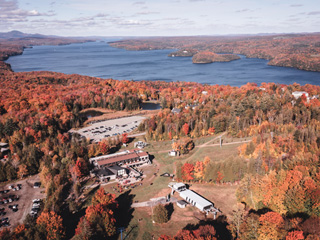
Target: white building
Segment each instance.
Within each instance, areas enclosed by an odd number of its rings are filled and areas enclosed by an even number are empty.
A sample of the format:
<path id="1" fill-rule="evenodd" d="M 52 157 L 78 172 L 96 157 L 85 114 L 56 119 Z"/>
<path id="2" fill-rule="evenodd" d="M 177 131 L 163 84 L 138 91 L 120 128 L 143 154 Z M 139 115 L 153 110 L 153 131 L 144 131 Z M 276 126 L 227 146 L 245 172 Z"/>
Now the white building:
<path id="1" fill-rule="evenodd" d="M 172 190 L 172 194 L 176 191 L 179 193 L 181 198 L 182 198 L 187 202 L 196 207 L 201 211 L 208 213 L 211 212 L 215 215 L 220 211 L 214 207 L 213 203 L 209 201 L 195 192 L 186 188 L 186 185 L 182 183 L 169 183 L 169 185 L 168 185 Z"/>
<path id="2" fill-rule="evenodd" d="M 307 92 L 303 91 L 294 91 L 296 92 L 292 92 L 293 97 L 296 99 L 297 99 L 303 95 L 304 94 L 307 98 L 308 99 L 309 98 L 309 94 Z"/>
<path id="3" fill-rule="evenodd" d="M 198 208 L 200 211 L 207 212 L 211 211 L 213 207 L 213 203 L 210 202 L 201 196 L 194 192 L 190 190 L 186 189 L 186 190 L 180 192 L 180 197 L 182 197 L 185 201 Z"/>

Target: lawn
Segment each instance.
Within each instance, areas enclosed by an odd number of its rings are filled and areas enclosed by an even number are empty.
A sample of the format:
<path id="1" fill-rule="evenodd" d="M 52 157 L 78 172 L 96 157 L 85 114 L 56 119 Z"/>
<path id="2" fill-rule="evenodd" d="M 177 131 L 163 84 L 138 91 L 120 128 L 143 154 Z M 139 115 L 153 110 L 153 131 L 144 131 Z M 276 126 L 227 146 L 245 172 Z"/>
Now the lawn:
<path id="1" fill-rule="evenodd" d="M 168 223 L 163 224 L 153 223 L 152 220 L 152 211 L 151 207 L 135 208 L 132 215 L 133 217 L 123 236 L 128 235 L 126 239 L 148 239 L 149 235 L 153 235 L 157 240 L 160 235 L 165 234 L 173 237 L 177 232 L 185 227 L 189 224 L 197 224 L 201 220 L 205 219 L 204 215 L 199 212 L 195 207 L 189 206 L 183 209 L 179 208 L 176 204 L 173 204 L 173 212 Z M 236 202 L 235 192 L 238 187 L 229 185 L 221 186 L 206 184 L 193 184 L 190 188 L 214 203 L 214 205 L 222 211 L 222 215 L 230 216 L 232 210 L 236 210 Z M 212 215 L 208 215 L 208 219 L 212 219 Z M 178 197 L 177 193 L 173 196 Z"/>
<path id="2" fill-rule="evenodd" d="M 153 164 L 142 168 L 146 177 L 142 182 L 142 185 L 129 190 L 133 202 L 137 201 L 139 202 L 148 201 L 153 198 L 166 196 L 170 191 L 167 184 L 173 180 L 171 178 L 159 176 L 163 173 L 167 172 L 171 174 L 174 172 L 174 163 L 178 161 L 188 161 L 193 162 L 203 160 L 205 156 L 209 156 L 212 161 L 222 161 L 232 156 L 236 156 L 238 152 L 237 148 L 243 143 L 239 143 L 230 145 L 226 143 L 245 141 L 242 139 L 236 139 L 226 138 L 223 147 L 211 145 L 219 143 L 219 139 L 209 143 L 207 146 L 193 149 L 190 153 L 184 156 L 176 157 L 171 157 L 163 150 L 170 149 L 171 145 L 171 141 L 157 142 L 153 142 L 144 150 L 152 153 L 154 159 Z M 152 211 L 151 207 L 134 208 L 130 220 L 123 235 L 127 239 L 152 239 L 152 234 L 156 240 L 161 234 L 174 235 L 181 229 L 185 227 L 189 224 L 197 224 L 203 216 L 196 208 L 190 206 L 184 209 L 180 209 L 175 203 L 173 206 L 174 210 L 168 223 L 162 224 L 152 223 Z M 213 202 L 215 207 L 221 210 L 223 215 L 229 216 L 236 207 L 237 202 L 235 194 L 237 187 L 236 185 L 197 184 L 193 183 L 190 188 L 212 202 Z M 217 136 L 211 136 L 195 140 L 197 144 L 203 144 L 215 138 Z M 105 191 L 111 191 L 111 186 L 107 185 Z M 115 194 L 119 196 L 120 192 Z M 179 197 L 176 193 L 175 197 Z"/>

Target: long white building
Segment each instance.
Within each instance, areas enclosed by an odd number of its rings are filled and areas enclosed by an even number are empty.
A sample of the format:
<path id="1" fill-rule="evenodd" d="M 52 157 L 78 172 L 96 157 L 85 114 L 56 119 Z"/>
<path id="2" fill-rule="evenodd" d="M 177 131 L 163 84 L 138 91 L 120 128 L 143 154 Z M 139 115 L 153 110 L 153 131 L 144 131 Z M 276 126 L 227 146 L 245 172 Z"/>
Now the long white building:
<path id="1" fill-rule="evenodd" d="M 177 191 L 184 200 L 189 203 L 193 206 L 197 207 L 199 210 L 207 213 L 211 212 L 215 214 L 221 211 L 219 211 L 219 210 L 214 207 L 213 203 L 209 201 L 200 195 L 193 191 L 186 188 L 185 184 L 181 183 L 170 183 L 168 186 L 172 189 L 172 193 L 175 191 Z"/>

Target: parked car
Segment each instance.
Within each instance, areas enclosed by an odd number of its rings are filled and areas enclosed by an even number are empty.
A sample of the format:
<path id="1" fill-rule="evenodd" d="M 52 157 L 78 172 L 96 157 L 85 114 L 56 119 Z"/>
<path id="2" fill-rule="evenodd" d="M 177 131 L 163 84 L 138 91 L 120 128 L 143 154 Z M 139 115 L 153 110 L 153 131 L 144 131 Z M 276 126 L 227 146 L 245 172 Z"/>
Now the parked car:
<path id="1" fill-rule="evenodd" d="M 33 187 L 36 188 L 40 188 L 41 184 L 40 182 L 35 182 Z"/>
<path id="2" fill-rule="evenodd" d="M 41 199 L 33 199 L 32 201 L 34 202 L 32 203 L 39 202 L 41 201 Z"/>

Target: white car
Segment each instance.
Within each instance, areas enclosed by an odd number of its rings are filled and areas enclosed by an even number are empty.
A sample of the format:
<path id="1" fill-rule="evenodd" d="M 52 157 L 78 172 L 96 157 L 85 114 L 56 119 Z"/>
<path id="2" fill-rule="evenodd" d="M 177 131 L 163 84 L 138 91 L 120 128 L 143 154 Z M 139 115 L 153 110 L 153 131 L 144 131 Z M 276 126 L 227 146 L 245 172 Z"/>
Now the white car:
<path id="1" fill-rule="evenodd" d="M 33 199 L 32 201 L 34 202 L 32 203 L 39 202 L 41 201 L 41 199 Z"/>
<path id="2" fill-rule="evenodd" d="M 33 205 L 31 206 L 35 207 L 39 207 L 41 205 L 38 203 L 33 203 Z"/>

